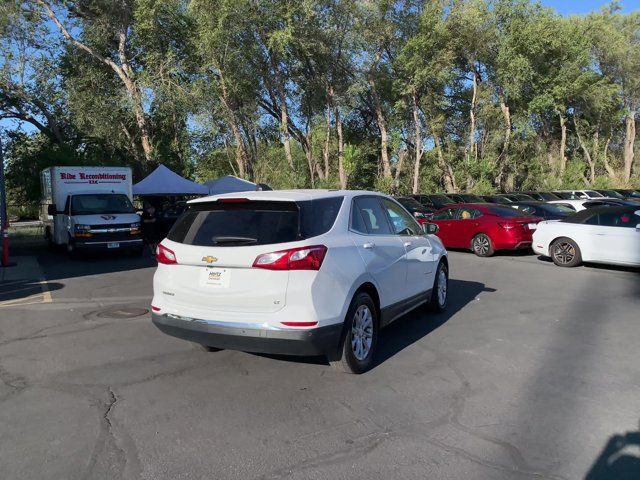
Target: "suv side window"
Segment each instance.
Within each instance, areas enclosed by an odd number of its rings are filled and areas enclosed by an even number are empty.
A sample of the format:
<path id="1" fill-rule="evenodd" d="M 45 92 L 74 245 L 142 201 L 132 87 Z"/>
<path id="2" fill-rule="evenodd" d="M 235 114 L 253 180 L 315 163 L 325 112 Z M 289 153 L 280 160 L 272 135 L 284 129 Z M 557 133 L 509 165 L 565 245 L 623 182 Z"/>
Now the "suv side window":
<path id="1" fill-rule="evenodd" d="M 457 211 L 457 209 L 453 208 L 449 208 L 440 212 L 432 217 L 433 220 L 451 220 L 455 219 Z"/>
<path id="2" fill-rule="evenodd" d="M 411 215 L 400 206 L 386 199 L 382 199 L 382 203 L 388 215 L 390 221 L 396 234 L 401 235 L 420 235 L 422 231 L 421 228 Z"/>
<path id="3" fill-rule="evenodd" d="M 351 216 L 351 229 L 356 232 L 365 234 L 376 235 L 391 235 L 393 234 L 385 213 L 376 197 L 358 197 L 353 200 Z"/>

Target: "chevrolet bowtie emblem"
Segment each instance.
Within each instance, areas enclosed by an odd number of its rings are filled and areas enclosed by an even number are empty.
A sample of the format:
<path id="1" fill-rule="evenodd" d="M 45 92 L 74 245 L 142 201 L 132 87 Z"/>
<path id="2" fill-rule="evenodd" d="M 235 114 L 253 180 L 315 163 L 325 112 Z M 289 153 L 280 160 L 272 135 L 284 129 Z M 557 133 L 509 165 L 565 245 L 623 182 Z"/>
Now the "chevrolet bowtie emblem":
<path id="1" fill-rule="evenodd" d="M 214 263 L 218 261 L 218 258 L 211 256 L 206 256 L 202 258 L 202 261 L 208 263 Z"/>

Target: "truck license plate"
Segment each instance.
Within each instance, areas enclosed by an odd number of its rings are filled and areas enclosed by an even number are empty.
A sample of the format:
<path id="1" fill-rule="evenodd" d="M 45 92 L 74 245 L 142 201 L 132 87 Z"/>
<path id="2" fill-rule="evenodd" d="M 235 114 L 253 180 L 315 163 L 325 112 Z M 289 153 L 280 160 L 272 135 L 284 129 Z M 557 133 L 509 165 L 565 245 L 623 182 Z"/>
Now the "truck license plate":
<path id="1" fill-rule="evenodd" d="M 120 244 L 116 242 L 111 242 L 113 243 L 107 243 L 107 248 L 111 249 L 114 248 L 119 248 Z"/>

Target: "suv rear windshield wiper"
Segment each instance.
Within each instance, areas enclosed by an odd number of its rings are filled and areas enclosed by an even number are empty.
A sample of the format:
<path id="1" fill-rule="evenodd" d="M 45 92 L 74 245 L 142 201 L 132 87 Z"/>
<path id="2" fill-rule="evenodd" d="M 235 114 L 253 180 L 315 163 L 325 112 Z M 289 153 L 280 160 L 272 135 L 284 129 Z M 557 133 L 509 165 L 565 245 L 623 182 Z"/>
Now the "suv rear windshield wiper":
<path id="1" fill-rule="evenodd" d="M 256 238 L 245 237 L 227 236 L 217 236 L 212 238 L 213 245 L 235 244 L 238 245 L 248 245 L 258 243 Z"/>

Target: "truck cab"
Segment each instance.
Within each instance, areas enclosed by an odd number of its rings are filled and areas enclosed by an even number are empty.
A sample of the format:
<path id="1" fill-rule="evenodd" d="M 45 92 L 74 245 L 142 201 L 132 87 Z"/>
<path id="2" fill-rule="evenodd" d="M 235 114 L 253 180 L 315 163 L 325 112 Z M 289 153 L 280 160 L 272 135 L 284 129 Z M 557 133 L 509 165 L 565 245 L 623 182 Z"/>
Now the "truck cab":
<path id="1" fill-rule="evenodd" d="M 109 167 L 52 167 L 42 172 L 43 195 L 43 221 L 45 225 L 45 235 L 50 244 L 65 246 L 70 253 L 80 250 L 133 250 L 137 253 L 142 253 L 143 247 L 140 218 L 136 213 L 131 201 L 131 173 L 129 168 Z"/>

